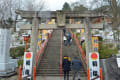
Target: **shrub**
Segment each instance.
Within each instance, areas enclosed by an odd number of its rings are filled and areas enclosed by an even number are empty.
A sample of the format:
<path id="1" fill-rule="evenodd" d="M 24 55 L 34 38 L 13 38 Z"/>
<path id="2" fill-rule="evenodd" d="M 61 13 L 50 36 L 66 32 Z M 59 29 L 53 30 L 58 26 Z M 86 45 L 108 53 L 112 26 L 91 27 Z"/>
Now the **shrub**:
<path id="1" fill-rule="evenodd" d="M 23 42 L 24 41 L 20 40 L 20 44 L 23 44 Z"/>
<path id="2" fill-rule="evenodd" d="M 21 47 L 11 48 L 10 51 L 10 56 L 14 59 L 18 57 L 20 57 L 24 55 L 24 46 L 19 46 Z"/>
<path id="3" fill-rule="evenodd" d="M 17 61 L 18 67 L 20 66 L 23 67 L 23 58 L 21 58 Z"/>
<path id="4" fill-rule="evenodd" d="M 24 50 L 25 50 L 24 46 L 18 46 L 20 47 L 11 48 L 10 51 L 10 56 L 14 59 L 18 57 L 22 57 L 24 54 Z M 27 50 L 30 46 L 31 45 L 27 45 Z"/>
<path id="5" fill-rule="evenodd" d="M 120 50 L 120 45 L 117 45 L 117 49 Z"/>
<path id="6" fill-rule="evenodd" d="M 98 52 L 100 53 L 100 58 L 102 59 L 111 57 L 113 55 L 117 54 L 118 52 L 117 48 L 113 48 L 113 44 L 112 43 L 105 45 L 104 46 L 102 42 L 99 42 L 99 48 Z"/>

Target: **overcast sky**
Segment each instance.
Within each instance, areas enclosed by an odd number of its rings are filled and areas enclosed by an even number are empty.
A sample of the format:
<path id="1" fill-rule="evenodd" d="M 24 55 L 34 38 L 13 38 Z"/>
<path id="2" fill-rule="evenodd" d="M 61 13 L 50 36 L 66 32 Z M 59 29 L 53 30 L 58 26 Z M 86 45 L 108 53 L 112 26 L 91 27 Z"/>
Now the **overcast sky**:
<path id="1" fill-rule="evenodd" d="M 79 0 L 45 0 L 45 3 L 48 7 L 48 9 L 53 11 L 54 10 L 61 10 L 63 6 L 64 3 L 66 2 L 70 3 L 78 1 L 81 1 Z"/>

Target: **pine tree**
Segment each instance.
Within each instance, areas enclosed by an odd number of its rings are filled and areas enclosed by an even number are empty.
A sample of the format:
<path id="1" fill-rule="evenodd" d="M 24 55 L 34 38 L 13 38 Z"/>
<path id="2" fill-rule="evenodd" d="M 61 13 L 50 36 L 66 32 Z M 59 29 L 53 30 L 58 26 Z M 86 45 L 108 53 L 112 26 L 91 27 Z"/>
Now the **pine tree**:
<path id="1" fill-rule="evenodd" d="M 71 11 L 71 9 L 70 5 L 66 2 L 65 2 L 62 9 L 64 11 Z"/>

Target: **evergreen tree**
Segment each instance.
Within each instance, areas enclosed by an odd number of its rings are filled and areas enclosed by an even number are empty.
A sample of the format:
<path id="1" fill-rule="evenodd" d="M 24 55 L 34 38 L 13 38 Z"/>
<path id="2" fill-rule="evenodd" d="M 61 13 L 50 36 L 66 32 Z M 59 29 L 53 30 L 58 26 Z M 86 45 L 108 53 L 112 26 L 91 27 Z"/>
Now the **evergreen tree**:
<path id="1" fill-rule="evenodd" d="M 64 11 L 71 11 L 71 9 L 70 5 L 66 2 L 65 2 L 62 9 Z"/>
<path id="2" fill-rule="evenodd" d="M 88 11 L 88 8 L 87 8 L 82 5 L 78 5 L 80 6 L 75 6 L 73 7 L 73 11 L 77 11 L 82 12 Z"/>

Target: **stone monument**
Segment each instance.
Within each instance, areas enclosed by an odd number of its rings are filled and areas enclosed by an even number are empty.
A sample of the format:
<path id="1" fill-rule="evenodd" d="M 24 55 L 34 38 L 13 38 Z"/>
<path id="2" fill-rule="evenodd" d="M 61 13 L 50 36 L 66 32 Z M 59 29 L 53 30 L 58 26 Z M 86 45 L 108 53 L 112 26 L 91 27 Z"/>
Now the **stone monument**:
<path id="1" fill-rule="evenodd" d="M 10 56 L 10 52 L 9 54 L 10 48 L 10 44 L 11 32 L 10 28 L 6 27 L 0 27 L 0 76 L 8 76 L 12 74 L 13 70 L 13 63 L 9 61 L 11 61 Z"/>

